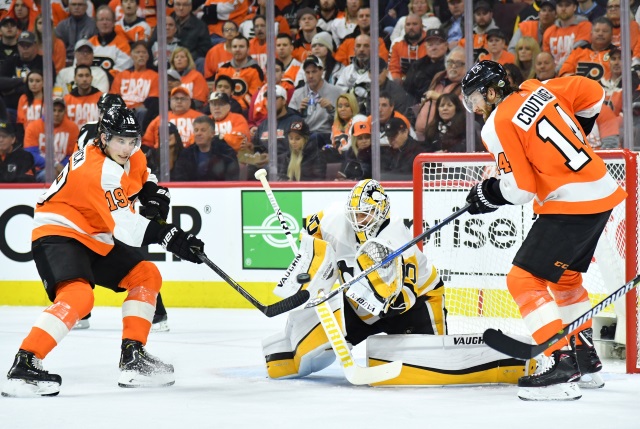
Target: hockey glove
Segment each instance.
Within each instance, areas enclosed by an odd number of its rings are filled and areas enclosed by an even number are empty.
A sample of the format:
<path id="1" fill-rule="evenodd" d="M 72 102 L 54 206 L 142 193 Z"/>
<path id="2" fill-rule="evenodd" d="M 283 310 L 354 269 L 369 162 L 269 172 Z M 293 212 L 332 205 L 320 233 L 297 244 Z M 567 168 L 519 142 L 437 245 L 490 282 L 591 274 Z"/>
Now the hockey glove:
<path id="1" fill-rule="evenodd" d="M 204 243 L 192 234 L 188 234 L 173 224 L 168 224 L 163 228 L 161 230 L 158 239 L 158 243 L 166 250 L 173 253 L 181 259 L 196 263 L 203 263 L 194 253 L 191 249 L 196 249 L 203 253 L 204 247 Z"/>
<path id="2" fill-rule="evenodd" d="M 498 179 L 493 178 L 482 181 L 471 188 L 467 196 L 466 201 L 470 204 L 469 213 L 473 215 L 488 213 L 493 212 L 498 209 L 501 205 L 510 204 L 499 193 Z"/>
<path id="3" fill-rule="evenodd" d="M 138 196 L 142 205 L 140 210 L 140 214 L 150 220 L 157 220 L 159 218 L 166 220 L 168 216 L 170 203 L 170 194 L 168 188 L 159 186 L 153 182 L 148 181 L 143 186 Z"/>

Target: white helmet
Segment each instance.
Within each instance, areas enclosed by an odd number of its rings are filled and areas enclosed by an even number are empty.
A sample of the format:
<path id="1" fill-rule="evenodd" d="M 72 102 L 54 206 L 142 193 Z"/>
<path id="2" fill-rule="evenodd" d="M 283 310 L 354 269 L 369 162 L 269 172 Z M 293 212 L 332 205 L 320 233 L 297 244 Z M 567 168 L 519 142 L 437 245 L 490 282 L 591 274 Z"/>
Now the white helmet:
<path id="1" fill-rule="evenodd" d="M 351 191 L 349 195 L 346 207 L 346 215 L 347 219 L 357 234 L 360 241 L 363 242 L 376 236 L 381 226 L 385 220 L 389 219 L 390 203 L 389 198 L 384 189 L 376 180 L 370 179 L 365 179 L 358 182 Z"/>

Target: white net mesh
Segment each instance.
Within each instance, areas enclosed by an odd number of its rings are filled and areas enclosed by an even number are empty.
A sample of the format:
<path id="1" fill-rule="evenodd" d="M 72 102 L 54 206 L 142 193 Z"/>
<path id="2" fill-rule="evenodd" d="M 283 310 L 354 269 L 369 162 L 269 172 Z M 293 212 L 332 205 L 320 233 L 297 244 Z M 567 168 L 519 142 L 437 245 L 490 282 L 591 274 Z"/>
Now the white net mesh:
<path id="1" fill-rule="evenodd" d="M 504 206 L 495 212 L 479 216 L 463 216 L 434 234 L 425 245 L 424 250 L 440 272 L 445 283 L 449 333 L 479 333 L 490 327 L 500 329 L 508 333 L 528 335 L 517 306 L 506 288 L 506 275 L 511 268 L 512 261 L 533 223 L 532 204 L 521 206 Z M 495 163 L 488 154 L 422 154 L 418 159 L 422 166 L 421 177 L 414 177 L 414 204 L 421 204 L 420 209 L 414 211 L 416 227 L 421 224 L 427 229 L 464 205 L 468 189 L 477 182 L 496 174 Z M 625 283 L 630 271 L 633 278 L 638 271 L 637 242 L 637 220 L 632 226 L 635 230 L 628 249 L 625 222 L 627 205 L 631 204 L 633 216 L 638 219 L 636 198 L 637 188 L 637 165 L 628 175 L 622 151 L 602 152 L 611 175 L 634 196 L 615 208 L 599 244 L 588 272 L 584 276 L 584 283 L 593 305 L 598 302 Z M 627 319 L 634 324 L 628 328 L 634 333 L 631 351 L 637 351 L 639 346 L 637 317 L 627 318 L 625 301 L 621 299 L 602 313 L 602 324 L 617 323 L 615 341 L 624 344 L 624 324 Z M 630 309 L 636 316 L 640 308 L 640 302 L 635 299 L 635 306 L 630 304 Z M 628 354 L 636 362 L 635 367 L 640 369 L 637 353 Z M 600 337 L 599 332 L 594 332 L 594 337 Z"/>

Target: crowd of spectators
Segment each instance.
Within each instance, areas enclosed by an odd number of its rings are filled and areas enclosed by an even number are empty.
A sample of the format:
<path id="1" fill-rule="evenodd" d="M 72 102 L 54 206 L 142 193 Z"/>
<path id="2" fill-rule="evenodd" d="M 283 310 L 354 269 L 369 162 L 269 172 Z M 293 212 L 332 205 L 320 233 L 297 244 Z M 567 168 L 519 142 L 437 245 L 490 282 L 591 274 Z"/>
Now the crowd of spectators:
<path id="1" fill-rule="evenodd" d="M 621 105 L 620 0 L 522 0 L 515 22 L 499 25 L 493 13 L 510 0 L 473 0 L 473 41 L 464 41 L 464 0 L 379 0 L 380 22 L 372 23 L 368 0 L 275 0 L 275 14 L 276 154 L 269 154 L 267 122 L 267 0 L 167 0 L 167 76 L 158 76 L 158 38 L 155 0 L 52 0 L 53 24 L 53 64 L 43 64 L 42 0 L 9 0 L 0 4 L 0 181 L 44 181 L 45 140 L 43 101 L 44 67 L 50 67 L 54 76 L 54 155 L 56 171 L 65 167 L 81 126 L 98 120 L 97 99 L 105 92 L 121 95 L 128 107 L 135 111 L 143 129 L 142 144 L 151 168 L 157 169 L 159 143 L 159 79 L 167 79 L 169 106 L 169 136 L 171 181 L 247 180 L 272 157 L 277 158 L 279 181 L 356 180 L 372 176 L 371 139 L 375 132 L 381 144 L 380 164 L 381 180 L 410 180 L 414 156 L 421 152 L 466 152 L 466 115 L 460 100 L 460 82 L 467 69 L 464 46 L 472 42 L 475 61 L 489 59 L 503 64 L 513 85 L 532 78 L 541 80 L 575 74 L 600 81 L 606 92 L 606 103 L 588 142 L 596 148 L 620 148 Z M 632 65 L 640 70 L 640 1 L 630 1 Z M 379 62 L 379 106 L 371 106 L 371 61 Z M 475 151 L 484 151 L 480 138 L 481 118 L 475 118 Z M 378 25 L 378 52 L 371 53 L 371 25 Z M 380 123 L 371 124 L 372 109 L 378 109 Z M 638 73 L 632 73 L 634 87 L 638 87 Z M 640 117 L 640 101 L 632 112 Z"/>

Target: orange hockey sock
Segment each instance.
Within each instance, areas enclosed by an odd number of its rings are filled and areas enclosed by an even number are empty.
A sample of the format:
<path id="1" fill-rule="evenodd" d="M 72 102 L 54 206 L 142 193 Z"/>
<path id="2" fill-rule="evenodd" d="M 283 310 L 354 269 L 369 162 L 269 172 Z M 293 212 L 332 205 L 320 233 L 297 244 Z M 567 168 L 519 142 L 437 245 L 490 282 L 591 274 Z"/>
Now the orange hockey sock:
<path id="1" fill-rule="evenodd" d="M 122 307 L 123 321 L 123 338 L 139 341 L 144 345 L 147 341 L 148 336 L 155 311 L 156 299 L 162 283 L 161 276 L 156 266 L 152 263 L 147 261 L 143 261 L 134 267 L 129 273 L 121 282 L 119 286 L 129 291 L 128 295 Z"/>

